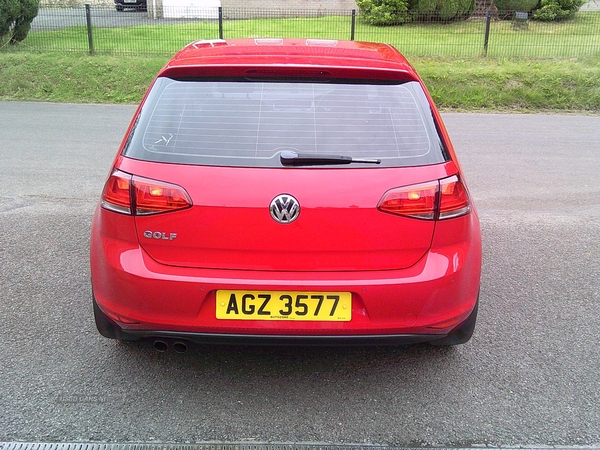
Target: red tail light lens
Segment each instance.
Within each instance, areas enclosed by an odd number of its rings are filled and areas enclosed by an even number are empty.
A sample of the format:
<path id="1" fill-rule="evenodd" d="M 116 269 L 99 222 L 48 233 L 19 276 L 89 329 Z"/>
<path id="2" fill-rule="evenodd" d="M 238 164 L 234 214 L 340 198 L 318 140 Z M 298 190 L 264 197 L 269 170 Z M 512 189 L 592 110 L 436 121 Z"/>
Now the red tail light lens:
<path id="1" fill-rule="evenodd" d="M 453 176 L 440 181 L 440 196 L 439 219 L 446 219 L 461 216 L 469 213 L 471 209 L 467 192 L 464 186 L 457 176 Z"/>
<path id="2" fill-rule="evenodd" d="M 433 182 L 394 189 L 386 193 L 378 206 L 381 211 L 393 214 L 416 218 L 433 220 L 435 217 L 437 192 L 439 185 L 437 181 Z"/>
<path id="3" fill-rule="evenodd" d="M 393 189 L 387 192 L 378 205 L 378 209 L 384 212 L 409 217 L 428 220 L 441 219 L 447 219 L 464 215 L 469 213 L 471 209 L 467 192 L 464 186 L 456 175 L 448 178 L 437 181 Z"/>
<path id="4" fill-rule="evenodd" d="M 148 215 L 185 209 L 192 205 L 190 198 L 183 188 L 173 184 L 137 177 L 115 170 L 106 183 L 102 196 L 102 206 L 109 210 L 121 213 L 128 214 L 143 215 Z"/>
<path id="5" fill-rule="evenodd" d="M 107 209 L 113 211 L 127 214 L 131 214 L 131 175 L 115 170 L 106 182 L 102 196 L 102 206 Z"/>
<path id="6" fill-rule="evenodd" d="M 135 195 L 136 215 L 147 215 L 178 210 L 185 209 L 191 206 L 191 201 L 185 191 L 178 186 L 146 179 L 135 177 L 133 179 Z"/>

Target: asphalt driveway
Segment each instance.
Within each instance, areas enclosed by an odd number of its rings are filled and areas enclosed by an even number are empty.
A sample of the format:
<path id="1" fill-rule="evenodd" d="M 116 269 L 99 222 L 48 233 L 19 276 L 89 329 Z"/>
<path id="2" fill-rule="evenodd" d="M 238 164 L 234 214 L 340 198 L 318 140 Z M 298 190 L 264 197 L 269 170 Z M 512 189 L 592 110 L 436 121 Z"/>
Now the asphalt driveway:
<path id="1" fill-rule="evenodd" d="M 600 446 L 600 354 L 597 343 L 600 323 L 600 116 L 552 115 L 443 114 L 480 213 L 485 242 L 480 312 L 475 336 L 468 344 L 447 350 L 428 346 L 357 348 L 270 348 L 193 346 L 187 353 L 158 353 L 148 344 L 123 345 L 100 337 L 93 326 L 88 263 L 89 229 L 92 215 L 113 157 L 135 107 L 121 106 L 1 102 L 0 115 L 0 441 L 57 442 L 300 442 L 378 444 L 406 446 Z"/>

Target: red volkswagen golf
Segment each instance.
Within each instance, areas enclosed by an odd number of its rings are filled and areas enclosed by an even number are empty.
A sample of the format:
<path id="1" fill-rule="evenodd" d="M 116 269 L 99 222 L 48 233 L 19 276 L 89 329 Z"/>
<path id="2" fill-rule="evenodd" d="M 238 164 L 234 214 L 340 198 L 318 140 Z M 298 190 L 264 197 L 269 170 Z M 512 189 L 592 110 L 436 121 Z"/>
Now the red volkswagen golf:
<path id="1" fill-rule="evenodd" d="M 481 265 L 481 242 L 478 218 L 453 149 L 441 119 L 417 73 L 397 50 L 386 44 L 306 39 L 246 39 L 193 42 L 184 48 L 160 71 L 135 115 L 118 152 L 94 216 L 91 237 L 91 268 L 94 312 L 98 330 L 105 337 L 124 340 L 151 339 L 158 350 L 185 350 L 187 341 L 284 344 L 409 343 L 460 344 L 470 340 L 476 321 Z"/>

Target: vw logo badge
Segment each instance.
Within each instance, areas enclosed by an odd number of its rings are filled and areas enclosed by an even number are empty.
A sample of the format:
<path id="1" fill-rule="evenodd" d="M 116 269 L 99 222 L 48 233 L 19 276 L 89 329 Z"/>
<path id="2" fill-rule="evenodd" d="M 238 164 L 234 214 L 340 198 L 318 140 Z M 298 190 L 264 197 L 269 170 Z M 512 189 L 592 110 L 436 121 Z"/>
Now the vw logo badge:
<path id="1" fill-rule="evenodd" d="M 300 206 L 298 201 L 292 196 L 288 194 L 281 194 L 273 199 L 270 204 L 270 213 L 272 218 L 276 221 L 283 224 L 287 224 L 296 220 L 300 213 Z"/>

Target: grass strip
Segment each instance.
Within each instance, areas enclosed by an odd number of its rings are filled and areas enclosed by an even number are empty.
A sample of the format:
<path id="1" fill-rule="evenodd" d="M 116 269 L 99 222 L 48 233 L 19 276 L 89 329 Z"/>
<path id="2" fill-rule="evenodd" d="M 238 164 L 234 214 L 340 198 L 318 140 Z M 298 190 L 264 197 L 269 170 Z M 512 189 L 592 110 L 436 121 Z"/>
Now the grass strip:
<path id="1" fill-rule="evenodd" d="M 412 57 L 411 61 L 426 83 L 437 105 L 444 110 L 537 112 L 542 111 L 600 113 L 600 62 L 597 58 L 564 60 L 524 60 L 484 58 L 426 58 Z M 25 100 L 84 103 L 138 103 L 157 72 L 167 61 L 169 57 L 131 56 L 90 56 L 82 54 L 64 53 L 40 54 L 25 52 L 1 52 L 0 57 L 0 100 Z"/>

